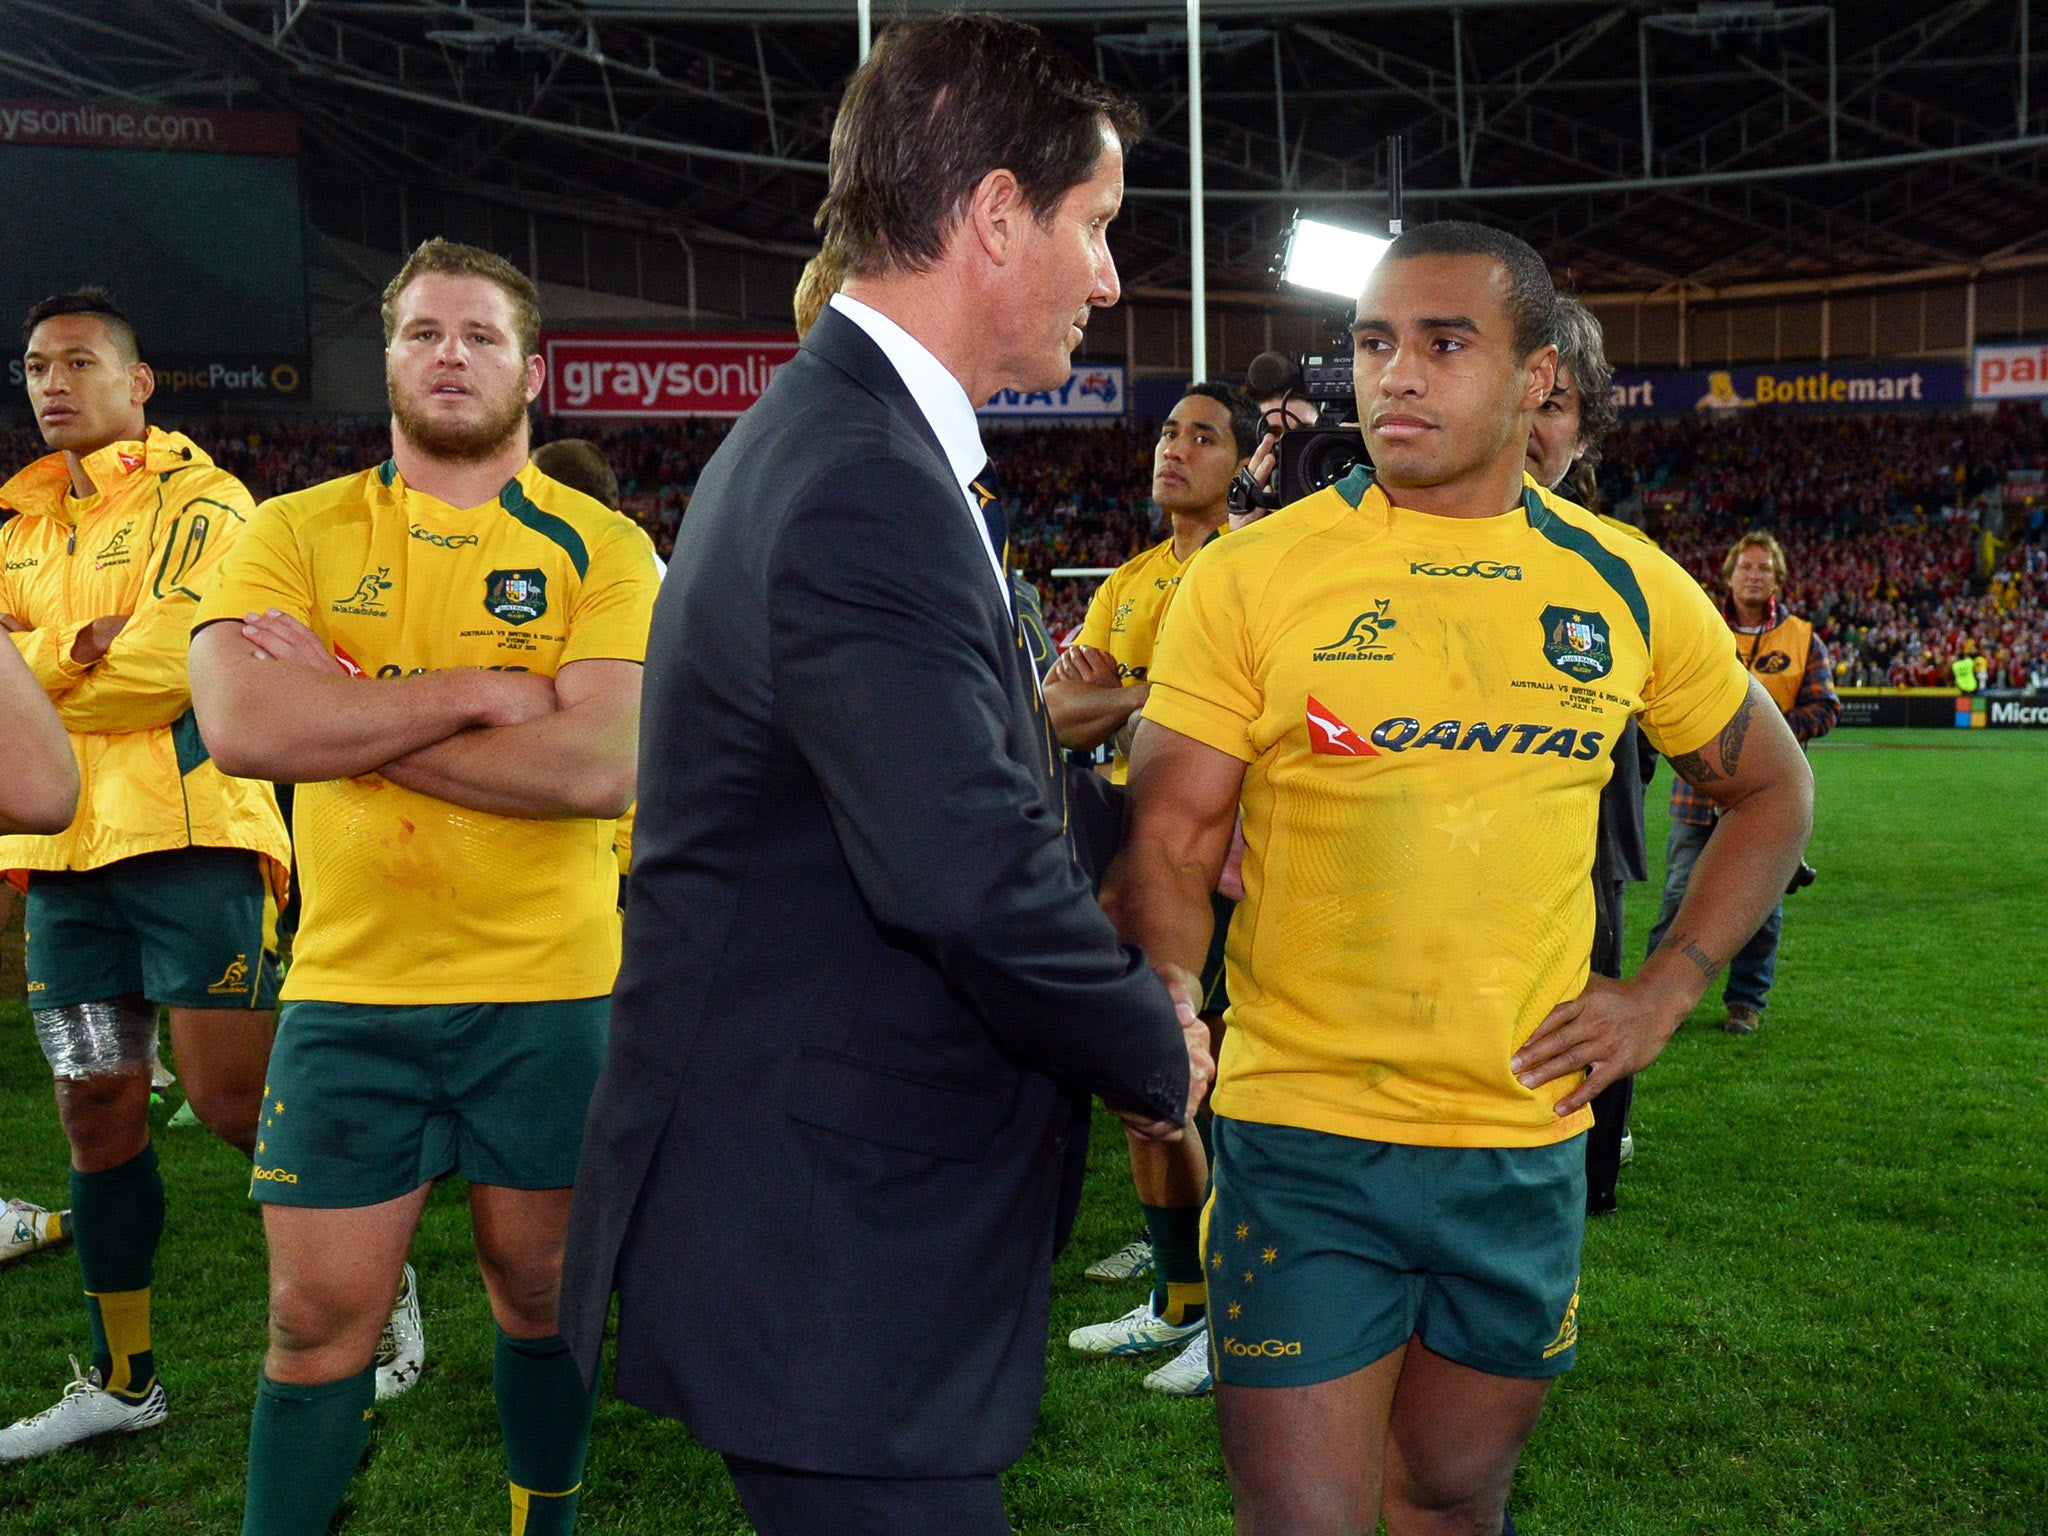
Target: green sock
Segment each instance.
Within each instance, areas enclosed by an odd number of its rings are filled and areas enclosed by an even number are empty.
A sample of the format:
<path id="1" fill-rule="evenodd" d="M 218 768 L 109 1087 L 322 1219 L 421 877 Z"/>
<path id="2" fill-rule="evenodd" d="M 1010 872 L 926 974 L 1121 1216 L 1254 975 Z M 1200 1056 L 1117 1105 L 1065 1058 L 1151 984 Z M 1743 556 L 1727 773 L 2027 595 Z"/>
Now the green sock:
<path id="1" fill-rule="evenodd" d="M 1153 1247 L 1155 1267 L 1155 1286 L 1152 1298 L 1153 1313 L 1178 1327 L 1201 1320 L 1206 1310 L 1206 1285 L 1199 1247 L 1200 1207 L 1160 1207 L 1143 1203 L 1142 1208 Z"/>
<path id="2" fill-rule="evenodd" d="M 511 1486 L 511 1536 L 566 1536 L 574 1529 L 595 1403 L 595 1391 L 584 1384 L 566 1341 L 556 1334 L 530 1340 L 514 1338 L 497 1329 L 494 1362 L 495 1393 Z"/>
<path id="3" fill-rule="evenodd" d="M 150 1331 L 150 1295 L 154 1255 L 165 1224 L 164 1191 L 153 1146 L 147 1145 L 136 1157 L 111 1169 L 90 1173 L 70 1171 L 72 1226 L 92 1338 L 93 1360 L 106 1389 L 136 1402 L 147 1394 L 156 1377 Z"/>
<path id="4" fill-rule="evenodd" d="M 372 1367 L 344 1380 L 307 1386 L 281 1383 L 261 1374 L 251 1428 L 248 1478 L 242 1536 L 324 1536 L 366 1448 L 374 1405 L 375 1373 Z"/>

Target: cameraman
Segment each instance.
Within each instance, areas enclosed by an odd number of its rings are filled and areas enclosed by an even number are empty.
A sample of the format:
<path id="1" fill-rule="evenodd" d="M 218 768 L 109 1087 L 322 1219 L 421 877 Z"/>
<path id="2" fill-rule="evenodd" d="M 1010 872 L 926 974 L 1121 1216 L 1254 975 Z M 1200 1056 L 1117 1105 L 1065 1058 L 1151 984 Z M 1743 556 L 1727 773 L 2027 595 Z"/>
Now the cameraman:
<path id="1" fill-rule="evenodd" d="M 1724 562 L 1723 577 L 1730 592 L 1722 610 L 1743 663 L 1774 700 L 1802 747 L 1832 730 L 1839 715 L 1828 650 L 1809 622 L 1790 613 L 1778 600 L 1789 571 L 1784 549 L 1770 533 L 1751 530 L 1735 542 Z M 1714 827 L 1716 814 L 1711 802 L 1680 777 L 1673 786 L 1666 880 L 1660 914 L 1648 942 L 1654 954 L 1684 898 L 1692 868 Z M 1782 901 L 1775 906 L 1759 930 L 1730 963 L 1724 997 L 1728 1012 L 1721 1027 L 1730 1034 L 1747 1035 L 1756 1032 L 1774 979 L 1783 915 Z M 1812 878 L 1803 864 L 1792 888 L 1797 889 Z"/>
<path id="2" fill-rule="evenodd" d="M 1253 487 L 1260 492 L 1268 491 L 1277 468 L 1279 439 L 1288 431 L 1315 425 L 1320 415 L 1317 405 L 1302 392 L 1301 372 L 1293 360 L 1280 352 L 1264 352 L 1255 357 L 1247 371 L 1243 392 L 1255 408 L 1264 436 L 1245 468 Z M 1240 511 L 1233 507 L 1228 524 L 1233 531 L 1261 518 L 1270 508 L 1252 500 Z"/>

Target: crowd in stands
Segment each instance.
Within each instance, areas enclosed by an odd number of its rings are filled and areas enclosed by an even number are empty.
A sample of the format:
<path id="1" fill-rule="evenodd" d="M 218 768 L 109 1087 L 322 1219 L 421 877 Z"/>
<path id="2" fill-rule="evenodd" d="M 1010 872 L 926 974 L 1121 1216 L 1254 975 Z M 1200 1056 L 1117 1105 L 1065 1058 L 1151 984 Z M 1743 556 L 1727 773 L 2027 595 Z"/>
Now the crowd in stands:
<path id="1" fill-rule="evenodd" d="M 1718 597 L 1722 556 L 1735 537 L 1751 526 L 1776 531 L 1789 556 L 1788 606 L 1813 620 L 1834 653 L 1838 685 L 1948 686 L 1954 658 L 1968 653 L 1986 660 L 1995 687 L 2048 686 L 2048 506 L 2001 507 L 2007 474 L 2048 466 L 2048 415 L 2010 406 L 1997 412 L 1825 417 L 1749 413 L 1738 417 L 1625 423 L 1608 443 L 1598 478 L 1606 507 L 1638 519 Z M 1148 498 L 1152 437 L 1147 424 L 1077 427 L 1004 425 L 986 432 L 1009 513 L 1012 559 L 1042 592 L 1048 625 L 1062 641 L 1078 629 L 1096 581 L 1050 574 L 1055 570 L 1112 568 L 1164 536 L 1164 523 Z M 198 421 L 186 428 L 259 499 L 376 463 L 388 453 L 388 428 L 381 418 Z M 535 439 L 592 435 L 613 461 L 626 510 L 646 528 L 664 559 L 672 552 L 700 472 L 726 433 L 727 422 L 705 420 L 648 422 L 593 430 L 588 423 L 543 419 Z M 6 464 L 17 467 L 42 451 L 31 427 L 0 431 Z"/>
<path id="2" fill-rule="evenodd" d="M 1611 440 L 1598 478 L 1608 504 L 1641 512 L 1662 545 L 1718 596 L 1724 552 L 1745 528 L 1770 527 L 1788 551 L 1787 605 L 1812 620 L 1834 655 L 1838 686 L 1951 686 L 1953 660 L 1966 654 L 1988 661 L 1991 686 L 2020 688 L 2048 683 L 2048 512 L 2039 501 L 2007 508 L 2003 496 L 2008 474 L 2048 465 L 2048 419 L 2037 410 L 2008 407 L 1997 412 L 1835 417 L 1748 415 L 1731 420 L 1656 422 L 1624 425 Z"/>

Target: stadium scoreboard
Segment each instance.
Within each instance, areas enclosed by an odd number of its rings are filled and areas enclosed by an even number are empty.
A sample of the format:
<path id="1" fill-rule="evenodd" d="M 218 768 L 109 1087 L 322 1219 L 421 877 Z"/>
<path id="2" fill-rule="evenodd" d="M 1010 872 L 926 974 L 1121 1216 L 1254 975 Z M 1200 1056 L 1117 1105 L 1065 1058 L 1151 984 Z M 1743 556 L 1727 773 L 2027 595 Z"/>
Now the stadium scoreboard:
<path id="1" fill-rule="evenodd" d="M 310 379 L 304 220 L 294 119 L 275 113 L 37 101 L 0 101 L 0 181 L 20 228 L 63 233 L 7 242 L 0 252 L 0 313 L 9 325 L 49 294 L 91 284 L 109 289 L 134 321 L 157 377 L 159 403 L 306 399 Z M 8 387 L 19 392 L 23 376 L 18 352 L 8 361 Z"/>

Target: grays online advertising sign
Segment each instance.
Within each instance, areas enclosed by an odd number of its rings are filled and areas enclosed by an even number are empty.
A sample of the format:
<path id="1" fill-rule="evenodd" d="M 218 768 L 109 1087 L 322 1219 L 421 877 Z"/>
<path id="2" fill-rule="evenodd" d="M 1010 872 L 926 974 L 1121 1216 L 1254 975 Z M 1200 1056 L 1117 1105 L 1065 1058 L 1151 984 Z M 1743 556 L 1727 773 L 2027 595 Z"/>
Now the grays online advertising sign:
<path id="1" fill-rule="evenodd" d="M 1960 362 L 1913 360 L 1879 360 L 1755 365 L 1708 370 L 1616 370 L 1611 399 L 1623 416 L 1732 416 L 1759 409 L 1806 411 L 1889 411 L 1962 406 L 1968 402 L 1969 369 Z"/>

